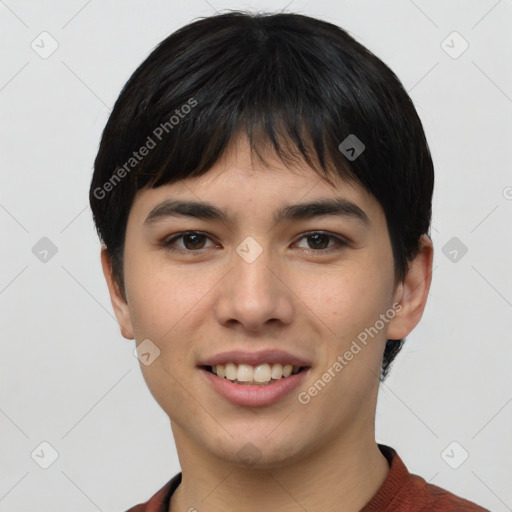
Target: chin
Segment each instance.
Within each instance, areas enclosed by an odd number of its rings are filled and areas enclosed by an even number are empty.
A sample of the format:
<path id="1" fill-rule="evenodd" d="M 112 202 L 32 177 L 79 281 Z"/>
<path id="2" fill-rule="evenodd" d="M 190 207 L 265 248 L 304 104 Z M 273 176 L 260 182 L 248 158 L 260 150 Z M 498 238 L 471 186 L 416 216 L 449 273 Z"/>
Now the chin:
<path id="1" fill-rule="evenodd" d="M 299 441 L 295 435 L 287 434 L 283 437 L 273 433 L 267 436 L 262 433 L 258 435 L 242 434 L 225 440 L 224 446 L 218 443 L 211 447 L 217 456 L 225 461 L 225 462 L 250 469 L 265 469 L 283 467 L 291 464 L 303 458 L 306 451 L 300 445 Z"/>

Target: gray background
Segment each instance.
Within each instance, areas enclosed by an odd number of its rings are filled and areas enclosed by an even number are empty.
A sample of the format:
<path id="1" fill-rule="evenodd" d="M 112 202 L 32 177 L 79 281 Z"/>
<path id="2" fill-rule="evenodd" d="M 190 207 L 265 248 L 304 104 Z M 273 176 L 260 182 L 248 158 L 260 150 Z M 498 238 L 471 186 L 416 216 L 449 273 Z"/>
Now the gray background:
<path id="1" fill-rule="evenodd" d="M 65 2 L 0 0 L 0 106 L 1 112 L 0 263 L 1 352 L 0 371 L 0 511 L 121 511 L 148 498 L 180 469 L 168 420 L 148 391 L 133 353 L 134 342 L 120 337 L 99 264 L 99 243 L 92 223 L 87 194 L 99 138 L 115 100 L 128 77 L 159 41 L 192 19 L 226 9 L 288 10 L 316 16 L 340 25 L 380 57 L 397 73 L 416 105 L 426 131 L 437 170 L 432 233 L 435 249 L 433 284 L 424 318 L 409 338 L 380 394 L 377 415 L 377 440 L 395 447 L 411 472 L 497 512 L 512 510 L 512 377 L 511 371 L 512 285 L 511 262 L 512 176 L 510 170 L 512 73 L 510 63 L 512 0 L 452 1 L 363 1 L 295 0 L 291 2 L 200 0 L 177 1 L 75 0 Z M 59 457 L 46 469 L 40 467 L 52 463 L 52 449 Z"/>

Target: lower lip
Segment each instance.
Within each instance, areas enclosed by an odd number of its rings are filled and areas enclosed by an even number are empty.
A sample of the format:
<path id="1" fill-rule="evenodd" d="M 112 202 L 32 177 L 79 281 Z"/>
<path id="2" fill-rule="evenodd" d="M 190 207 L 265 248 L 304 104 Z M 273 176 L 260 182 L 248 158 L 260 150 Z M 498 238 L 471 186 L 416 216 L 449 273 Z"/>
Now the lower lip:
<path id="1" fill-rule="evenodd" d="M 218 393 L 231 402 L 236 405 L 245 406 L 260 406 L 269 405 L 277 402 L 294 391 L 305 380 L 310 368 L 288 377 L 279 379 L 272 383 L 267 385 L 247 385 L 232 383 L 225 378 L 221 378 L 205 369 L 199 369 L 208 380 L 210 384 Z"/>

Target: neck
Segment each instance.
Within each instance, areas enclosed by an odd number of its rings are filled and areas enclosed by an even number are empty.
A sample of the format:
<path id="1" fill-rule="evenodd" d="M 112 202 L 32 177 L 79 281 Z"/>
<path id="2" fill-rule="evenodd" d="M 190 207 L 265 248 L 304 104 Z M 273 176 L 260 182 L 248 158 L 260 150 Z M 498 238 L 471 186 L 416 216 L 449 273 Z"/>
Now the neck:
<path id="1" fill-rule="evenodd" d="M 318 512 L 328 510 L 336 510 L 342 512 L 358 512 L 371 500 L 383 483 L 389 471 L 388 463 L 375 442 L 373 428 L 370 435 L 362 436 L 361 431 L 323 445 L 321 449 L 290 464 L 261 468 L 239 466 L 207 455 L 188 439 L 185 432 L 172 422 L 177 447 L 186 447 L 186 455 L 178 449 L 182 471 L 182 481 L 172 498 L 169 512 L 189 512 L 206 510 L 210 512 L 233 512 L 241 510 L 253 512 L 270 509 L 286 512 Z"/>

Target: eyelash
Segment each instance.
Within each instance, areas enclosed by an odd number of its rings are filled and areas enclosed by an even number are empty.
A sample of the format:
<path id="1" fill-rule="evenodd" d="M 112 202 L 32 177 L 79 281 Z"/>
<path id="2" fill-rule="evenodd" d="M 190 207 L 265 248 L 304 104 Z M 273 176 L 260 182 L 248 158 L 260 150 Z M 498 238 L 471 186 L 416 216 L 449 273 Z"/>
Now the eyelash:
<path id="1" fill-rule="evenodd" d="M 335 246 L 324 249 L 301 249 L 307 253 L 316 256 L 324 255 L 343 248 L 349 245 L 348 242 L 337 236 L 321 231 L 312 231 L 303 235 L 297 241 L 316 235 L 323 235 L 335 241 Z M 205 233 L 198 231 L 186 231 L 172 236 L 171 238 L 167 238 L 162 241 L 162 246 L 167 250 L 171 252 L 185 254 L 201 254 L 205 249 L 205 248 L 194 250 L 181 249 L 172 246 L 173 243 L 187 235 L 198 235 L 210 239 L 210 237 Z"/>

